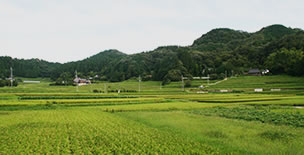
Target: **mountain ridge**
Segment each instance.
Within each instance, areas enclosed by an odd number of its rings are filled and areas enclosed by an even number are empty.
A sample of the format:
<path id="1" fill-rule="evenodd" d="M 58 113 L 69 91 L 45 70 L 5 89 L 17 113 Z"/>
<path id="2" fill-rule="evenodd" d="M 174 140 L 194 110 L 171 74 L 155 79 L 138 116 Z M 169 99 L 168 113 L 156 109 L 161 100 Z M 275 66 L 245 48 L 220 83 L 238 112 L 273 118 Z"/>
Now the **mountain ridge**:
<path id="1" fill-rule="evenodd" d="M 296 39 L 303 38 L 303 30 L 288 28 L 282 25 L 276 24 L 265 27 L 258 31 L 253 33 L 225 28 L 220 28 L 214 29 L 194 40 L 193 44 L 188 46 L 162 46 L 150 51 L 133 54 L 126 54 L 115 49 L 105 50 L 82 60 L 63 63 L 55 63 L 49 62 L 39 59 L 31 59 L 27 60 L 8 57 L 0 57 L 0 75 L 2 78 L 8 75 L 8 67 L 12 66 L 15 68 L 16 76 L 35 77 L 51 77 L 54 79 L 58 78 L 63 72 L 69 72 L 71 75 L 76 70 L 86 76 L 95 74 L 99 74 L 106 79 L 112 81 L 120 81 L 141 75 L 144 77 L 153 77 L 149 80 L 162 80 L 166 78 L 173 80 L 177 79 L 175 74 L 191 76 L 203 76 L 207 74 L 221 74 L 229 69 L 229 75 L 232 69 L 233 71 L 240 74 L 250 68 L 266 68 L 265 63 L 269 55 L 282 48 L 303 50 L 304 43 Z M 202 73 L 207 69 L 211 71 Z M 36 72 L 30 71 L 34 69 Z"/>

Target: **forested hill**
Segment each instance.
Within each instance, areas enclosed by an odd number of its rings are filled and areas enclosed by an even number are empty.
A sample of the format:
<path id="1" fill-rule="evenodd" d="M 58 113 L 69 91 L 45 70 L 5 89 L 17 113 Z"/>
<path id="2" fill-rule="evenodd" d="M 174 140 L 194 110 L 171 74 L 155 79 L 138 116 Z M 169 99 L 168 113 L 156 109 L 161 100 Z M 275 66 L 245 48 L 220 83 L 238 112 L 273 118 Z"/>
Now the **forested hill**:
<path id="1" fill-rule="evenodd" d="M 25 77 L 50 77 L 52 72 L 54 72 L 55 68 L 57 68 L 61 66 L 61 64 L 57 63 L 51 63 L 43 60 L 37 59 L 28 59 L 30 60 L 12 58 L 8 56 L 1 56 L 0 59 L 0 78 L 4 79 L 10 76 L 10 67 L 13 67 L 14 72 L 14 76 Z"/>
<path id="2" fill-rule="evenodd" d="M 304 31 L 300 29 L 296 29 L 288 28 L 282 25 L 272 25 L 264 28 L 254 33 L 251 33 L 224 28 L 220 28 L 212 30 L 194 41 L 192 45 L 184 47 L 178 46 L 168 46 L 160 47 L 152 51 L 129 55 L 123 53 L 116 50 L 108 50 L 95 55 L 80 61 L 71 62 L 63 64 L 46 62 L 46 61 L 35 59 L 27 60 L 13 59 L 9 57 L 0 57 L 0 77 L 7 77 L 9 74 L 9 67 L 13 66 L 15 75 L 26 77 L 51 77 L 56 80 L 61 74 L 72 76 L 76 69 L 82 77 L 99 75 L 102 80 L 120 81 L 141 75 L 144 80 L 167 80 L 172 81 L 179 80 L 181 75 L 188 76 L 204 76 L 208 74 L 215 76 L 222 76 L 226 71 L 228 75 L 233 73 L 237 74 L 241 74 L 251 68 L 269 69 L 275 74 L 304 75 L 303 66 L 304 68 Z"/>

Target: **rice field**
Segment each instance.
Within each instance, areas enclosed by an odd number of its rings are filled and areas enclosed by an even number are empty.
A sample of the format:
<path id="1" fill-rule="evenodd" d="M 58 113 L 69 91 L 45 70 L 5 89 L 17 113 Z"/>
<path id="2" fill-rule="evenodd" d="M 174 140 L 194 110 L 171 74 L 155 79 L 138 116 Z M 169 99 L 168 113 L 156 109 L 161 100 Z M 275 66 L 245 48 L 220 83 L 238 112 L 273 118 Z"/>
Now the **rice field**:
<path id="1" fill-rule="evenodd" d="M 103 90 L 104 82 L 78 88 L 67 86 L 49 86 L 49 79 L 42 79 L 40 84 L 21 84 L 15 88 L 0 88 L 0 154 L 304 154 L 304 96 L 301 89 L 304 85 L 304 79 L 284 76 L 272 76 L 268 77 L 246 77 L 232 78 L 202 90 L 197 87 L 207 81 L 195 81 L 193 86 L 182 91 L 179 81 L 160 87 L 159 81 L 141 82 L 141 91 L 117 93 L 92 93 L 94 89 Z M 112 89 L 121 89 L 138 90 L 137 81 L 126 81 L 119 83 L 106 83 Z M 219 93 L 215 90 L 228 89 L 238 90 L 238 92 Z M 251 90 L 262 87 L 266 91 L 256 93 Z M 271 92 L 270 88 L 281 88 L 281 91 Z M 203 90 L 209 93 L 196 93 Z"/>

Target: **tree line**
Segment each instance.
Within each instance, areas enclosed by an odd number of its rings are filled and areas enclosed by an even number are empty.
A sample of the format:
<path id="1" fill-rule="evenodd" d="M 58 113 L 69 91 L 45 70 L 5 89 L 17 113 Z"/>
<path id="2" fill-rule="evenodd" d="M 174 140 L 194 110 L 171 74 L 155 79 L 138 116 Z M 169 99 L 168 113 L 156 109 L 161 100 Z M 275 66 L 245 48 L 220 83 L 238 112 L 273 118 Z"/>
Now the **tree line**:
<path id="1" fill-rule="evenodd" d="M 252 68 L 269 69 L 274 74 L 287 74 L 295 76 L 304 76 L 302 69 L 304 62 L 303 54 L 304 48 L 304 31 L 300 29 L 296 29 L 288 28 L 282 25 L 272 25 L 261 29 L 261 30 L 255 33 L 251 33 L 224 28 L 214 29 L 198 38 L 192 45 L 184 47 L 180 46 L 163 46 L 151 51 L 128 55 L 116 50 L 108 50 L 87 58 L 83 60 L 61 64 L 57 63 L 52 63 L 37 59 L 24 60 L 22 59 L 13 59 L 9 57 L 0 57 L 0 78 L 8 77 L 10 65 L 14 67 L 16 76 L 29 77 L 49 77 L 55 81 L 62 81 L 73 78 L 76 69 L 79 73 L 80 77 L 88 78 L 90 77 L 99 80 L 105 80 L 113 82 L 121 81 L 141 76 L 143 80 L 154 80 L 168 82 L 181 80 L 181 75 L 185 77 L 208 76 L 215 78 L 223 78 L 224 75 L 229 76 L 233 74 L 242 74 Z"/>

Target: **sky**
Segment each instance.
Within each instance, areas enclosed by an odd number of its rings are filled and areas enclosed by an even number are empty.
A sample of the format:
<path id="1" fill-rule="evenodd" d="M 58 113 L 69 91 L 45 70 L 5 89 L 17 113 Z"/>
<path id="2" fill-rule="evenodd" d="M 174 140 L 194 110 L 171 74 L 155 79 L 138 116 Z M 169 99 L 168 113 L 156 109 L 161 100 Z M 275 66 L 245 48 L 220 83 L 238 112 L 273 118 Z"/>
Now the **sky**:
<path id="1" fill-rule="evenodd" d="M 115 49 L 128 54 L 150 51 L 160 46 L 173 45 L 187 46 L 192 44 L 195 39 L 215 28 L 228 28 L 250 32 L 255 32 L 264 27 L 274 24 L 282 24 L 288 27 L 304 29 L 304 0 L 206 0 L 0 0 L 0 56 L 10 56 L 16 58 L 22 58 L 26 59 L 37 58 L 53 62 L 67 62 L 80 60 L 91 56 L 108 49 Z"/>

